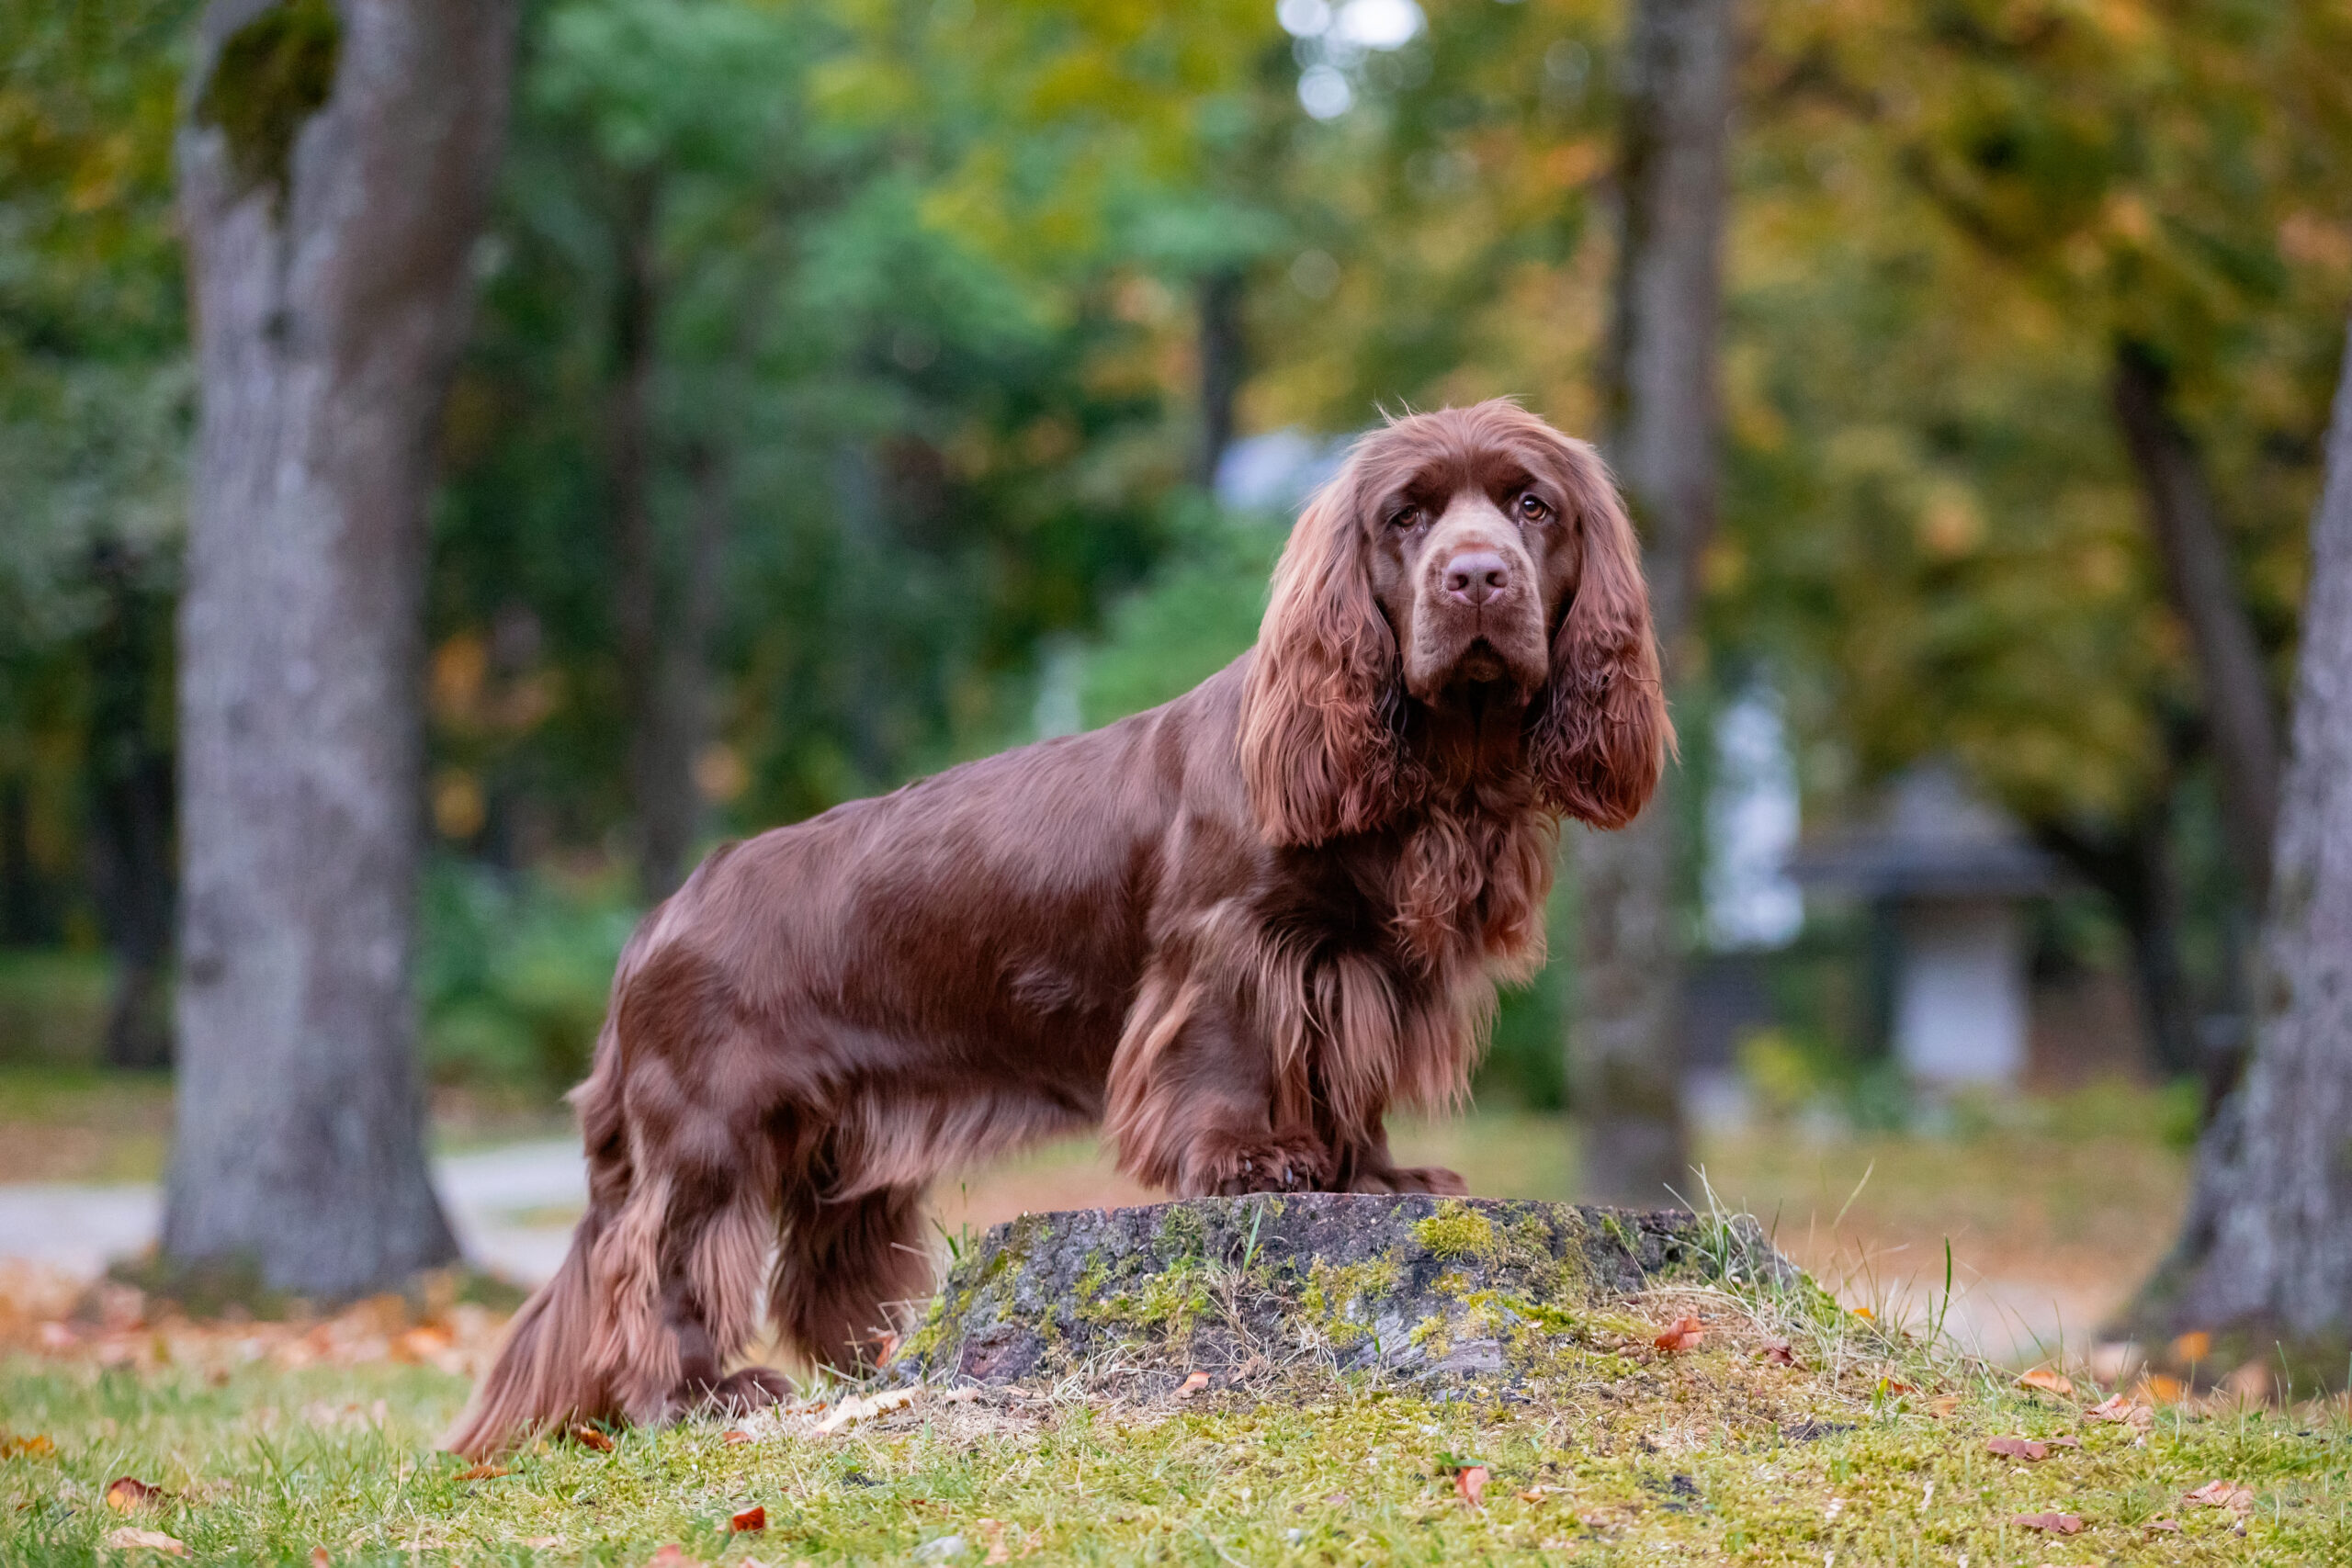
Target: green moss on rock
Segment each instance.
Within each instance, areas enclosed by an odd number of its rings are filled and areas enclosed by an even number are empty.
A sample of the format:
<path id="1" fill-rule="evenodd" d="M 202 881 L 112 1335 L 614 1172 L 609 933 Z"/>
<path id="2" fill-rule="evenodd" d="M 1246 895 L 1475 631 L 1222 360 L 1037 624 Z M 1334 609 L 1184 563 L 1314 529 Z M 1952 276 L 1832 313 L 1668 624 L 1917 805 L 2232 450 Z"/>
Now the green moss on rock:
<path id="1" fill-rule="evenodd" d="M 1413 1226 L 1414 1236 L 1432 1256 L 1447 1261 L 1490 1258 L 1499 1250 L 1494 1225 L 1486 1214 L 1474 1211 L 1460 1200 L 1448 1200 L 1433 1216 L 1419 1221 Z"/>
<path id="2" fill-rule="evenodd" d="M 1341 1370 L 1379 1366 L 1473 1375 L 1525 1367 L 1563 1355 L 1599 1359 L 1623 1343 L 1611 1299 L 1663 1279 L 1741 1268 L 1749 1278 L 1801 1279 L 1748 1224 L 1702 1243 L 1694 1216 L 1673 1213 L 1632 1214 L 1515 1201 L 1298 1194 L 1277 1199 L 1196 1200 L 1142 1208 L 1031 1215 L 996 1230 L 956 1261 L 935 1310 L 892 1371 L 896 1376 L 963 1377 L 995 1382 L 1065 1377 L 1111 1350 L 1124 1368 L 1155 1367 L 1174 1374 L 1301 1354 L 1329 1359 Z"/>

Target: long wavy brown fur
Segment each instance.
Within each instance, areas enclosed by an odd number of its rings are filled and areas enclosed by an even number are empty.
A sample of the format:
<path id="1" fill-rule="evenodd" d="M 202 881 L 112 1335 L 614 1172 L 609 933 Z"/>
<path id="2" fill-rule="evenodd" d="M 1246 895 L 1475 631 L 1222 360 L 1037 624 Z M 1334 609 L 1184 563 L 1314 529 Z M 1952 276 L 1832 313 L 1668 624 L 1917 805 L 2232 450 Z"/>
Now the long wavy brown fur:
<path id="1" fill-rule="evenodd" d="M 775 1398 L 782 1381 L 741 1360 L 763 1317 L 806 1359 L 854 1369 L 881 1354 L 929 1271 L 920 1232 L 924 1190 L 939 1172 L 1098 1121 L 1116 1142 L 1122 1169 L 1182 1195 L 1283 1190 L 1461 1190 L 1452 1173 L 1396 1167 L 1382 1124 L 1392 1105 L 1449 1106 L 1463 1098 L 1500 979 L 1539 965 L 1559 814 L 1610 827 L 1627 821 L 1656 784 L 1668 735 L 1632 530 L 1596 457 L 1510 404 L 1410 416 L 1373 435 L 1302 517 L 1281 563 L 1257 649 L 1181 699 L 1099 730 L 1001 754 L 718 852 L 638 930 L 622 956 L 593 1073 L 577 1092 L 591 1198 L 561 1269 L 526 1305 L 447 1445 L 475 1457 L 575 1419 L 656 1421 Z M 1416 465 L 1484 508 L 1483 474 L 1536 468 L 1564 500 L 1560 527 L 1536 530 L 1510 607 L 1530 675 L 1500 706 L 1450 695 L 1446 673 L 1408 696 L 1395 625 L 1429 608 L 1440 630 L 1470 610 L 1442 602 L 1446 564 L 1427 552 L 1374 580 L 1370 503 Z"/>
<path id="2" fill-rule="evenodd" d="M 1551 679 L 1531 732 L 1531 751 L 1545 803 L 1555 811 L 1607 830 L 1626 826 L 1653 795 L 1674 741 L 1635 534 L 1607 468 L 1590 446 L 1547 430 L 1577 485 L 1585 554 L 1579 588 L 1555 637 Z"/>

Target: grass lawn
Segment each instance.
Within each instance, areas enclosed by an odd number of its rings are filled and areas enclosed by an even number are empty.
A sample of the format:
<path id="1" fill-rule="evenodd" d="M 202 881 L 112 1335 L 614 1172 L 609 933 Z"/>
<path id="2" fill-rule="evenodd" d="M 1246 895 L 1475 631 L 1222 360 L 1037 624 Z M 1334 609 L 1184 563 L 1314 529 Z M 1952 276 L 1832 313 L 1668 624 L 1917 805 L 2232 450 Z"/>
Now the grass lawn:
<path id="1" fill-rule="evenodd" d="M 1718 1297 L 1630 1303 L 1654 1325 L 1693 1305 L 1710 1330 L 1696 1351 L 1660 1355 L 1643 1338 L 1566 1347 L 1543 1373 L 1505 1391 L 1437 1388 L 1299 1366 L 1182 1401 L 1169 1378 L 951 1403 L 940 1393 L 830 1437 L 802 1418 L 735 1444 L 711 1421 L 617 1437 L 609 1451 L 562 1439 L 479 1479 L 429 1445 L 462 1404 L 481 1325 L 416 1353 L 397 1327 L 125 1327 L 47 1354 L 26 1319 L 0 1369 L 0 1562 L 162 1561 L 152 1550 L 103 1544 L 126 1529 L 169 1535 L 199 1562 L 651 1562 L 667 1544 L 710 1562 L 1173 1561 L 1212 1565 L 1449 1560 L 2004 1565 L 2352 1562 L 2352 1436 L 2340 1404 L 2270 1412 L 2222 1403 L 2155 1404 L 2140 1427 L 2082 1418 L 2105 1389 L 2033 1394 L 2001 1371 L 1851 1315 Z M 1918 1309 L 1940 1292 L 1946 1237 L 1961 1285 L 2027 1279 L 2113 1301 L 2170 1240 L 2185 1174 L 2154 1095 L 2106 1089 L 1989 1109 L 1931 1138 L 1765 1128 L 1708 1138 L 1701 1148 L 1714 1191 L 1753 1213 L 1848 1303 Z M 1400 1151 L 1460 1168 L 1482 1193 L 1571 1196 L 1575 1148 L 1557 1120 L 1500 1112 L 1399 1131 Z M 0 1120 L 43 1136 L 85 1126 L 84 1169 L 135 1174 L 133 1129 L 160 1131 L 161 1087 L 70 1083 L 53 1074 L 0 1081 Z M 939 1196 L 949 1229 L 1026 1210 L 1125 1201 L 1134 1197 L 1086 1140 L 1000 1165 Z M 130 1474 L 165 1494 L 127 1513 L 106 1504 L 108 1483 Z M 2037 1462 L 1994 1454 L 1989 1439 L 2075 1438 Z M 2239 1508 L 2185 1504 L 2184 1493 L 2219 1480 L 2246 1490 Z M 1480 1506 L 1464 1500 L 1449 1467 L 1477 1460 L 1490 1472 Z M 2080 1534 L 2048 1535 L 2015 1522 L 2041 1512 L 2080 1517 Z M 1796 1367 L 1757 1358 L 1776 1336 L 1792 1343 Z M 763 1531 L 730 1532 L 731 1516 L 763 1507 Z"/>
<path id="2" fill-rule="evenodd" d="M 514 1457 L 507 1472 L 477 1478 L 428 1445 L 464 1397 L 461 1377 L 397 1361 L 304 1369 L 205 1356 L 141 1369 L 20 1356 L 0 1369 L 0 1404 L 15 1452 L 0 1465 L 0 1558 L 13 1563 L 91 1562 L 125 1529 L 166 1534 L 203 1562 L 651 1562 L 666 1544 L 710 1562 L 1006 1561 L 1246 1563 L 1453 1560 L 1804 1563 L 2300 1563 L 2352 1561 L 2352 1431 L 2336 1413 L 2161 1407 L 2140 1427 L 2082 1419 L 2087 1398 L 2029 1393 L 1956 1359 L 1883 1341 L 1861 1320 L 1795 1325 L 1792 1368 L 1755 1354 L 1787 1321 L 1721 1298 L 1653 1304 L 1659 1314 L 1695 1305 L 1711 1330 L 1701 1348 L 1666 1356 L 1638 1340 L 1566 1350 L 1546 1372 L 1497 1396 L 1295 1368 L 1267 1382 L 1180 1400 L 1165 1377 L 1104 1393 L 939 1395 L 828 1437 L 789 1418 L 751 1442 L 729 1442 L 715 1422 L 620 1434 L 608 1452 L 568 1439 Z M 2031 1463 L 1987 1450 L 1994 1437 L 2080 1439 Z M 119 1510 L 104 1499 L 124 1474 L 163 1489 L 155 1503 Z M 2183 1494 L 2218 1479 L 2249 1491 L 2238 1507 L 2187 1505 Z M 2043 1535 L 2015 1521 L 2047 1512 L 2081 1519 L 2080 1534 Z M 1453 1466 L 1487 1466 L 1482 1506 L 1464 1500 Z M 764 1530 L 731 1532 L 730 1517 L 763 1507 Z"/>

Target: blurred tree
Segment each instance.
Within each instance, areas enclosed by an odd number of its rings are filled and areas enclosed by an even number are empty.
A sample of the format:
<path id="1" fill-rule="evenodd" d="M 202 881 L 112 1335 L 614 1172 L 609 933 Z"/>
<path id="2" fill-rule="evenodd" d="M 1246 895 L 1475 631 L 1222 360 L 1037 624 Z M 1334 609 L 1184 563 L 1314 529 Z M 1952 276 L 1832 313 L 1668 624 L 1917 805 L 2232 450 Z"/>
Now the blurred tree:
<path id="1" fill-rule="evenodd" d="M 715 272 L 744 317 L 763 310 L 745 269 L 790 242 L 775 231 L 800 218 L 796 166 L 810 17 L 718 0 L 579 0 L 548 12 L 526 86 L 535 133 L 560 139 L 567 153 L 566 213 L 582 240 L 597 230 L 608 287 L 600 439 L 612 547 L 613 626 L 628 731 L 627 759 L 639 897 L 656 902 L 677 886 L 696 837 L 703 806 L 694 774 L 714 722 L 709 678 L 720 569 L 729 531 L 736 431 L 709 400 L 684 419 L 659 417 L 668 314 Z M 689 491 L 684 536 L 665 550 L 653 492 L 666 471 L 682 474 Z M 702 353 L 704 377 L 740 356 L 756 324 L 745 321 Z"/>
<path id="2" fill-rule="evenodd" d="M 182 618 L 180 683 L 186 899 L 177 1009 L 181 1058 L 163 1249 L 177 1268 L 250 1261 L 268 1287 L 334 1298 L 383 1289 L 457 1251 L 426 1175 L 410 989 L 421 728 L 419 692 L 425 530 L 435 423 L 467 328 L 470 252 L 502 141 L 514 15 L 511 6 L 466 0 L 214 0 L 203 18 L 180 146 L 181 214 L 188 243 L 201 393 Z"/>
<path id="3" fill-rule="evenodd" d="M 1171 496 L 1198 450 L 1183 423 L 1187 290 L 1244 242 L 1192 192 L 1209 165 L 1182 127 L 1215 120 L 1228 73 L 1264 54 L 1272 14 L 1256 15 L 1245 46 L 1190 17 L 1032 6 L 922 14 L 729 0 L 674 6 L 570 0 L 535 24 L 480 333 L 453 401 L 451 484 L 438 520 L 435 567 L 435 817 L 454 843 L 521 860 L 648 817 L 646 781 L 660 773 L 673 829 L 635 843 L 684 846 L 701 817 L 748 827 L 794 818 L 1020 733 L 1021 679 L 1041 637 L 1087 629 L 1106 594 L 1137 581 L 1162 544 Z"/>
<path id="4" fill-rule="evenodd" d="M 2188 1213 L 2176 1249 L 2134 1304 L 2132 1329 L 2219 1331 L 2263 1362 L 2275 1348 L 2283 1371 L 2290 1363 L 2279 1339 L 2340 1353 L 2352 1326 L 2352 1169 L 2344 1157 L 2346 1128 L 2352 1123 L 2352 336 L 2347 338 L 2328 443 L 2327 480 L 2310 530 L 2311 570 L 2294 689 L 2291 759 L 2283 781 L 2252 1050 L 2244 1081 L 2203 1134 Z"/>
<path id="5" fill-rule="evenodd" d="M 2059 731 L 2024 747 L 2041 695 L 2026 683 L 1951 679 L 1908 694 L 1920 719 L 1937 716 L 1983 779 L 2109 897 L 2128 931 L 2158 1060 L 2173 1072 L 2199 1065 L 2196 1012 L 2233 1001 L 2226 954 L 2191 986 L 2183 955 L 2186 898 L 2225 905 L 2199 918 L 2225 935 L 2263 886 L 2276 764 L 2274 702 L 2293 622 L 2294 554 L 2329 372 L 2324 347 L 2346 274 L 2345 170 L 2352 102 L 2328 62 L 2346 46 L 2340 9 L 2313 4 L 2079 6 L 1964 2 L 1929 8 L 1767 6 L 1752 73 L 1754 171 L 1771 209 L 1751 251 L 1779 299 L 1860 286 L 1838 308 L 1868 322 L 1872 294 L 1902 313 L 1878 325 L 1881 363 L 1845 362 L 1872 390 L 1849 418 L 1907 446 L 1881 446 L 1872 483 L 1913 515 L 1951 607 L 1971 606 L 1999 665 L 2039 670 Z M 2008 522 L 2010 478 L 2034 466 L 2048 475 L 2038 556 L 2092 592 L 2058 604 L 2073 626 L 2019 615 L 2034 596 L 2006 563 L 2031 541 Z M 2212 825 L 2234 874 L 2219 880 L 2190 865 L 2209 772 L 2220 784 Z M 1855 732 L 1865 755 L 1914 750 L 1926 727 L 1908 721 Z M 2148 525 L 2143 540 L 2090 525 L 2092 506 L 2112 521 L 2121 480 Z M 2064 651 L 2118 635 L 2139 644 L 2129 658 L 2086 661 Z M 1832 278 L 1809 288 L 1787 266 L 1800 252 L 1832 261 Z M 1853 328 L 1811 313 L 1802 343 L 1825 346 Z M 1966 378 L 1941 390 L 1918 375 L 1924 354 Z M 1767 385 L 1799 370 L 1760 342 Z M 1984 338 L 1966 345 L 1937 323 L 1965 318 Z M 1914 624 L 1960 633 L 1973 619 L 1954 614 Z M 1849 661 L 1834 682 L 1849 690 L 1871 677 Z M 1883 575 L 1866 593 L 1892 606 Z M 1945 671 L 1963 649 L 1946 634 Z"/>
<path id="6" fill-rule="evenodd" d="M 1696 674 L 1698 565 L 1716 521 L 1720 268 L 1736 33 L 1732 0 L 1636 0 L 1627 48 L 1618 169 L 1619 235 L 1611 347 L 1603 385 L 1608 449 L 1643 537 L 1652 613 L 1670 685 Z M 1680 924 L 1676 918 L 1678 818 L 1668 792 L 1625 829 L 1577 838 L 1582 932 L 1577 1107 L 1585 1126 L 1583 1190 L 1604 1201 L 1652 1204 L 1687 1177 L 1688 1145 L 1681 1111 Z"/>

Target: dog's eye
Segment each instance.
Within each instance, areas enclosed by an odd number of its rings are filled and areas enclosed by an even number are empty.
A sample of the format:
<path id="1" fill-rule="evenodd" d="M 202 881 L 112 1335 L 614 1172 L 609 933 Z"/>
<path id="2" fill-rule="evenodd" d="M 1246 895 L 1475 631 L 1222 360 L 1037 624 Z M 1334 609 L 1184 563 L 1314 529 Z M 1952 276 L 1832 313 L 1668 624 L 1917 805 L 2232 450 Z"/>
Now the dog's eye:
<path id="1" fill-rule="evenodd" d="M 1407 530 L 1418 525 L 1423 518 L 1422 509 L 1417 506 L 1405 506 L 1389 514 L 1388 521 L 1390 527 L 1401 530 Z"/>
<path id="2" fill-rule="evenodd" d="M 1528 521 L 1542 521 L 1552 515 L 1552 509 L 1544 501 L 1532 492 L 1525 492 L 1519 498 L 1518 509 L 1521 516 Z"/>

